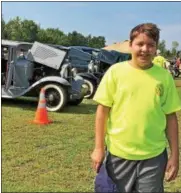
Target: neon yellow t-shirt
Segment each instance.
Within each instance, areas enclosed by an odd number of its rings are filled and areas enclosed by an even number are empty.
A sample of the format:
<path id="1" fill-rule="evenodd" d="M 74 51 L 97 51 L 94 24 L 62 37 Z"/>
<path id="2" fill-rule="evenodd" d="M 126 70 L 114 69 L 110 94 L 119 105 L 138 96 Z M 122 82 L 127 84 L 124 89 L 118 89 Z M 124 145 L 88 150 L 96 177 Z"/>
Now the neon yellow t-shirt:
<path id="1" fill-rule="evenodd" d="M 153 62 L 152 60 L 153 64 L 154 64 L 164 68 L 165 67 L 164 64 L 166 63 L 166 59 L 164 57 L 160 56 L 156 56 L 155 58 L 154 56 Z"/>
<path id="2" fill-rule="evenodd" d="M 106 145 L 109 151 L 114 155 L 131 160 L 139 160 L 146 159 L 157 156 L 165 149 L 167 142 L 166 135 L 165 137 L 166 119 L 165 114 L 169 114 L 181 110 L 181 103 L 172 76 L 165 70 L 155 65 L 149 69 L 145 70 L 136 69 L 127 62 L 118 63 L 110 67 L 102 79 L 100 84 L 93 99 L 97 102 L 105 106 L 111 107 L 107 124 L 106 133 Z"/>

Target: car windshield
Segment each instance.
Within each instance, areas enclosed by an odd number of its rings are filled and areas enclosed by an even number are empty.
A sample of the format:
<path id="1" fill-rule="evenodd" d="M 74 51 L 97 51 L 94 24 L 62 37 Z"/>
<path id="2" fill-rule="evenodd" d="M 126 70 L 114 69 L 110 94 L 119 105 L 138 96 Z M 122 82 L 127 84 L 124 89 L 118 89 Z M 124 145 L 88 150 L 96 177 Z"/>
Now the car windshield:
<path id="1" fill-rule="evenodd" d="M 16 55 L 17 55 L 17 59 L 22 59 L 23 57 L 23 59 L 27 57 L 27 56 L 29 49 L 19 49 L 21 50 L 17 50 Z"/>

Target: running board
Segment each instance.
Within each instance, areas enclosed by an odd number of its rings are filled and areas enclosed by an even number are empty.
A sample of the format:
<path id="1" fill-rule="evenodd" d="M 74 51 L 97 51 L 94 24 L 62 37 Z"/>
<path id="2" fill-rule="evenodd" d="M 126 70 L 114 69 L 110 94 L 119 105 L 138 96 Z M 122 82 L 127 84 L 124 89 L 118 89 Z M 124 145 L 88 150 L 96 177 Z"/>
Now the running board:
<path id="1" fill-rule="evenodd" d="M 7 90 L 2 86 L 1 93 L 1 97 L 4 98 L 15 98 L 23 96 L 24 92 L 26 89 L 24 88 L 19 88 L 12 86 Z"/>

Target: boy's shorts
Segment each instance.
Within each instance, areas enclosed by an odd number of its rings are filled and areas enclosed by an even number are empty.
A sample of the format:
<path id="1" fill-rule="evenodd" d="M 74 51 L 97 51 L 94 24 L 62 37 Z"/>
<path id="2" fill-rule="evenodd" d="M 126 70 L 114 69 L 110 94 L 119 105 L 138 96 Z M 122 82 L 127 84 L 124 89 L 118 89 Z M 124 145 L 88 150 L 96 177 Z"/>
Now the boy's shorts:
<path id="1" fill-rule="evenodd" d="M 113 155 L 109 152 L 107 152 L 106 165 L 107 172 L 109 176 L 116 185 L 117 188 L 119 192 L 152 192 L 164 192 L 163 184 L 165 171 L 168 158 L 166 148 L 161 154 L 153 158 L 139 161 L 127 160 Z"/>

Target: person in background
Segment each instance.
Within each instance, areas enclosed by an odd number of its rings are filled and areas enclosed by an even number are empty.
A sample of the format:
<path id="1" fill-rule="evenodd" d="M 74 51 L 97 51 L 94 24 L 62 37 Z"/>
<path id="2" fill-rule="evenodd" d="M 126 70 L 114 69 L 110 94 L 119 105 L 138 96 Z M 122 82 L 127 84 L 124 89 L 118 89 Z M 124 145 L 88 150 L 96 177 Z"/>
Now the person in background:
<path id="1" fill-rule="evenodd" d="M 98 103 L 95 121 L 95 146 L 91 156 L 93 167 L 98 174 L 102 170 L 102 166 L 105 166 L 108 175 L 116 186 L 119 192 L 164 192 L 163 184 L 165 175 L 167 181 L 172 181 L 177 177 L 179 166 L 178 128 L 176 112 L 181 110 L 181 104 L 175 84 L 173 79 L 169 72 L 160 67 L 153 65 L 152 61 L 157 49 L 159 40 L 159 29 L 155 24 L 149 23 L 144 23 L 133 28 L 130 33 L 130 47 L 132 56 L 131 60 L 112 65 L 106 72 L 99 85 L 93 100 Z M 167 139 L 170 147 L 170 155 L 167 159 Z"/>
<path id="2" fill-rule="evenodd" d="M 162 56 L 161 55 L 161 51 L 158 49 L 156 52 L 156 56 L 154 58 L 152 62 L 154 63 L 154 64 L 166 69 L 166 59 Z"/>
<path id="3" fill-rule="evenodd" d="M 176 60 L 176 65 L 179 70 L 181 67 L 181 58 L 178 54 L 178 56 Z"/>

